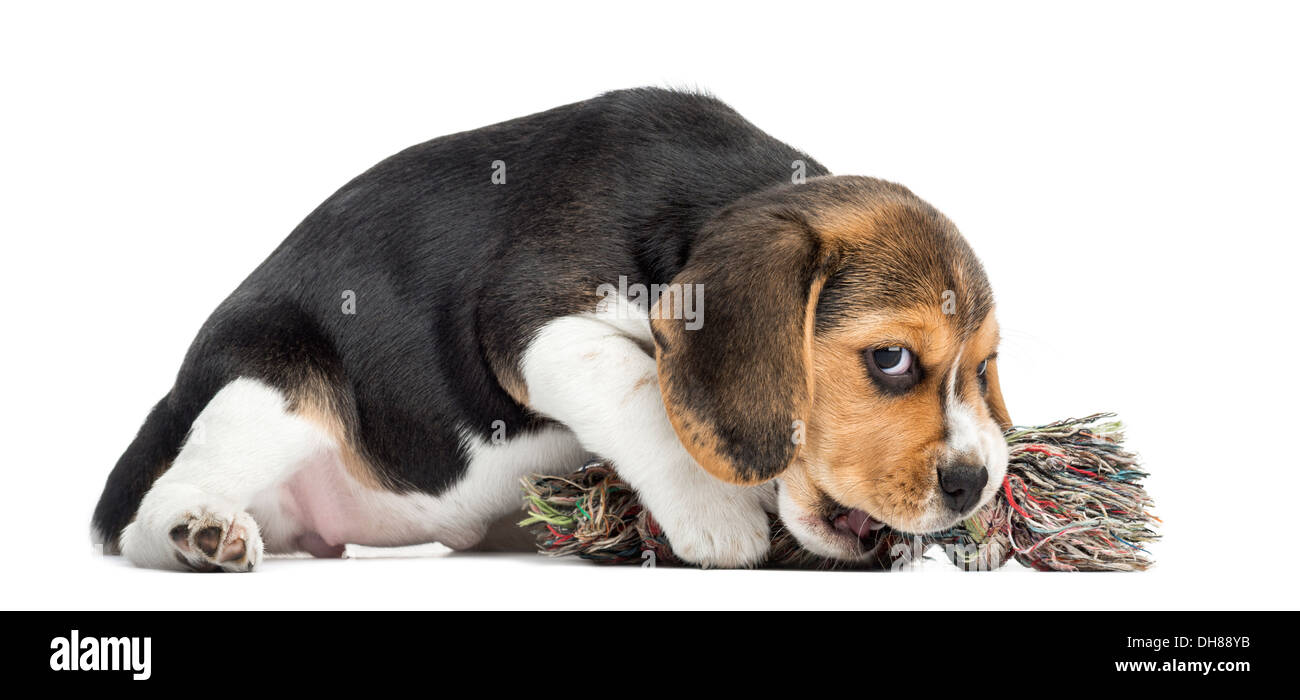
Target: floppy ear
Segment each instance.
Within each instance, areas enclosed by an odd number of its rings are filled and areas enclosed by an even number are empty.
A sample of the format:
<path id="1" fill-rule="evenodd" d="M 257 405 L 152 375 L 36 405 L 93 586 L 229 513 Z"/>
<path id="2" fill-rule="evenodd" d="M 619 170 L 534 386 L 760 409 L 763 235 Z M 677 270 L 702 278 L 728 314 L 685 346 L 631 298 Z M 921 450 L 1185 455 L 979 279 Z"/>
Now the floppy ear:
<path id="1" fill-rule="evenodd" d="M 992 417 L 1003 431 L 1009 429 L 1013 424 L 1010 418 L 1001 392 L 996 358 L 989 362 L 985 374 L 987 385 L 987 401 Z"/>
<path id="2" fill-rule="evenodd" d="M 696 325 L 672 315 L 663 295 L 651 316 L 660 386 L 669 418 L 680 440 L 698 463 L 714 476 L 734 483 L 755 484 L 775 477 L 786 469 L 797 454 L 813 399 L 811 355 L 817 299 L 834 257 L 802 214 L 782 207 L 733 208 L 706 225 L 686 263 L 673 280 L 672 290 L 701 298 Z"/>

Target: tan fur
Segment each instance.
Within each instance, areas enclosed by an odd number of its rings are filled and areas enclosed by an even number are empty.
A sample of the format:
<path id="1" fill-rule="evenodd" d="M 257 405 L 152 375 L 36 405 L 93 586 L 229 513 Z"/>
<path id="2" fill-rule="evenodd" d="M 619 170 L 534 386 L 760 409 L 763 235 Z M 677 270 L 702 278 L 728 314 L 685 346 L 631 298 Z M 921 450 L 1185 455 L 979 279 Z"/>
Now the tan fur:
<path id="1" fill-rule="evenodd" d="M 325 380 L 312 379 L 290 395 L 290 411 L 317 425 L 333 438 L 339 447 L 339 455 L 349 475 L 360 484 L 368 489 L 381 490 L 383 486 L 375 470 L 358 448 L 347 423 L 342 417 Z"/>
<path id="2" fill-rule="evenodd" d="M 989 408 L 991 415 L 1000 428 L 1005 431 L 1010 428 L 1013 424 L 1001 392 L 998 370 L 997 360 L 993 359 L 989 362 L 986 372 L 988 388 L 987 396 Z"/>
<path id="3" fill-rule="evenodd" d="M 523 379 L 521 374 L 516 370 L 512 370 L 497 372 L 498 382 L 504 391 L 520 405 L 526 407 L 530 405 L 527 386 Z"/>
<path id="4" fill-rule="evenodd" d="M 997 324 L 991 314 L 977 333 L 964 343 L 937 307 L 922 307 L 881 316 L 864 317 L 860 322 L 817 338 L 814 368 L 816 390 L 806 452 L 782 478 L 799 486 L 796 502 L 811 512 L 819 511 L 823 494 L 891 522 L 911 522 L 921 516 L 936 492 L 937 463 L 944 449 L 943 381 L 960 347 L 964 397 L 981 418 L 990 415 L 993 404 L 1003 405 L 994 377 L 990 379 L 988 403 L 974 395 L 979 392 L 976 368 L 996 348 Z M 863 350 L 898 344 L 910 348 L 927 368 L 923 382 L 903 396 L 891 396 L 878 393 L 863 366 Z"/>

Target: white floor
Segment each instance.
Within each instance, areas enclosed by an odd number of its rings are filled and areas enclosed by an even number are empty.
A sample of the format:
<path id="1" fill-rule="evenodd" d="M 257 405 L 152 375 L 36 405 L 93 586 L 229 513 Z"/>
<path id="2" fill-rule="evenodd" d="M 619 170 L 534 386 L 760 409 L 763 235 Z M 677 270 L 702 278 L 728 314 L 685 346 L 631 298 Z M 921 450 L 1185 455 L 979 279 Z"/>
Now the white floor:
<path id="1" fill-rule="evenodd" d="M 180 574 L 136 569 L 119 557 L 102 557 L 87 550 L 45 559 L 41 566 L 18 569 L 5 582 L 10 606 L 20 609 L 201 609 L 204 601 L 219 598 L 232 609 L 435 609 L 454 608 L 635 609 L 685 608 L 690 609 L 1038 609 L 1293 608 L 1289 593 L 1261 584 L 1280 572 L 1274 558 L 1245 567 L 1219 566 L 1208 560 L 1198 576 L 1182 576 L 1173 567 L 1159 567 L 1142 574 L 1052 574 L 1035 572 L 1013 564 L 993 573 L 965 573 L 936 558 L 905 572 L 704 571 L 666 568 L 602 567 L 584 561 L 560 560 L 525 554 L 460 554 L 432 545 L 388 550 L 357 548 L 344 560 L 270 558 L 256 573 L 241 575 Z"/>

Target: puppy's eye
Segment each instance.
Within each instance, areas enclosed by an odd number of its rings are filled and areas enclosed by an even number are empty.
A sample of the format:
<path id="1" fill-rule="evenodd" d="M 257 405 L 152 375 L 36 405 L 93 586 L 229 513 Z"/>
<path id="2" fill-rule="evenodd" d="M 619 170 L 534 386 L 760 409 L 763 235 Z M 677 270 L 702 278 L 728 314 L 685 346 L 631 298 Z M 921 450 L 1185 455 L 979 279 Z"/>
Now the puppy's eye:
<path id="1" fill-rule="evenodd" d="M 872 354 L 876 365 L 885 375 L 896 376 L 905 374 L 910 370 L 912 363 L 912 356 L 909 350 L 898 345 L 874 350 Z"/>
<path id="2" fill-rule="evenodd" d="M 987 369 L 988 361 L 987 359 L 980 363 L 977 369 L 977 375 L 983 377 Z"/>
<path id="3" fill-rule="evenodd" d="M 864 363 L 867 367 L 869 377 L 881 392 L 888 395 L 899 396 L 913 389 L 922 380 L 922 367 L 915 355 L 907 348 L 900 346 L 888 346 L 868 349 L 862 352 Z"/>

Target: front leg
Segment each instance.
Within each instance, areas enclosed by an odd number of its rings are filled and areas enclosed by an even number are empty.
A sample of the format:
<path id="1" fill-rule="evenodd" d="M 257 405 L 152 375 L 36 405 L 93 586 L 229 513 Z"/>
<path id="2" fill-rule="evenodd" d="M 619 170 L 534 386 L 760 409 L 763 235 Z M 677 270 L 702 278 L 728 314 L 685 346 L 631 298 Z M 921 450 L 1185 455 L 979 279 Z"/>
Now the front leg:
<path id="1" fill-rule="evenodd" d="M 670 424 L 658 385 L 655 360 L 647 351 L 650 329 L 644 320 L 606 320 L 576 315 L 554 320 L 541 329 L 526 351 L 522 365 L 530 409 L 568 425 L 586 449 L 613 462 L 620 476 L 633 486 L 667 534 L 675 553 L 682 559 L 706 567 L 746 567 L 756 565 L 764 558 L 770 546 L 768 518 L 762 505 L 771 494 L 771 486 L 743 487 L 713 478 L 697 464 L 683 447 Z"/>

